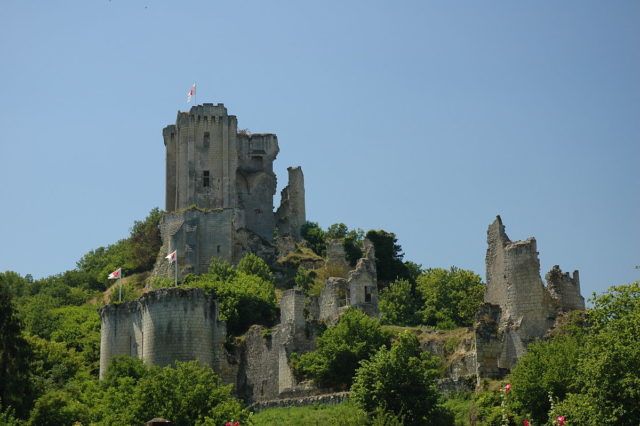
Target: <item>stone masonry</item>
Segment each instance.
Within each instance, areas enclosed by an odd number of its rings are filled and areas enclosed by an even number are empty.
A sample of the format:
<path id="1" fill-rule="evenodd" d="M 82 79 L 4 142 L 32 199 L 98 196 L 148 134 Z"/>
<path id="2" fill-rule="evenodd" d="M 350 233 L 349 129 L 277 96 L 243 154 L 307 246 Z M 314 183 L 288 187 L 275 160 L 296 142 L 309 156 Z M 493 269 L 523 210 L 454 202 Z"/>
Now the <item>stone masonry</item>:
<path id="1" fill-rule="evenodd" d="M 578 271 L 574 272 L 572 277 L 563 273 L 557 265 L 546 275 L 548 284 L 546 288 L 540 276 L 540 265 L 535 238 L 513 242 L 507 236 L 500 216 L 488 228 L 487 237 L 488 247 L 486 256 L 487 280 L 485 295 L 485 304 L 481 307 L 476 319 L 476 339 L 479 377 L 501 377 L 512 368 L 524 353 L 529 343 L 544 336 L 549 329 L 553 326 L 558 315 L 569 310 L 584 309 L 584 300 L 580 294 Z"/>
<path id="2" fill-rule="evenodd" d="M 223 344 L 226 336 L 225 324 L 218 320 L 217 302 L 198 289 L 172 288 L 158 290 L 147 293 L 137 300 L 123 303 L 108 305 L 100 309 L 101 322 L 100 377 L 102 378 L 111 359 L 119 355 L 127 355 L 143 359 L 147 363 L 160 366 L 170 365 L 176 361 L 185 361 L 198 360 L 220 373 L 224 370 L 225 357 Z"/>
<path id="3" fill-rule="evenodd" d="M 216 257 L 235 264 L 250 251 L 270 261 L 276 250 L 272 244 L 274 233 L 290 236 L 296 241 L 300 240 L 300 227 L 306 222 L 304 183 L 301 167 L 289 167 L 289 185 L 283 190 L 281 207 L 274 213 L 273 199 L 277 183 L 272 164 L 279 151 L 277 136 L 273 134 L 251 134 L 237 129 L 237 117 L 228 114 L 223 104 L 205 104 L 191 107 L 190 112 L 178 112 L 176 124 L 164 127 L 163 135 L 166 152 L 166 212 L 160 225 L 163 244 L 152 275 L 173 277 L 175 271 L 163 258 L 169 253 L 177 250 L 178 279 L 188 273 L 201 274 L 207 271 L 211 258 Z"/>

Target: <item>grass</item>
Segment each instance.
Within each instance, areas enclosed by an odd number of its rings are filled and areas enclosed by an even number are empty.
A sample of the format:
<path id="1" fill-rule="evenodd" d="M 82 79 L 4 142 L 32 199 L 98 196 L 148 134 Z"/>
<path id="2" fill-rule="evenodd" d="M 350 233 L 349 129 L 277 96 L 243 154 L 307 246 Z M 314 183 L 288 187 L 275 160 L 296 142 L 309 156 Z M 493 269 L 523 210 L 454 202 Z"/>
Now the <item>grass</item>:
<path id="1" fill-rule="evenodd" d="M 332 405 L 323 405 L 319 404 L 303 407 L 277 408 L 270 408 L 253 415 L 252 419 L 255 426 L 279 425 L 277 426 L 290 425 L 361 425 L 366 424 L 367 420 L 366 414 L 351 403 L 347 401 L 340 404 Z"/>

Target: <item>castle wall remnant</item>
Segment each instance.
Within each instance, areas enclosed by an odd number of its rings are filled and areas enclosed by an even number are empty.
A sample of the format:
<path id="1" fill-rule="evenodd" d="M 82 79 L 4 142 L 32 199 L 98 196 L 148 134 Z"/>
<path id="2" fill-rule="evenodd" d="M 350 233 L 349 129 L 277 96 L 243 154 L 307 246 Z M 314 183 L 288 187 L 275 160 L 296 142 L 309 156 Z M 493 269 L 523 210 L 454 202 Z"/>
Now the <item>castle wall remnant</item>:
<path id="1" fill-rule="evenodd" d="M 138 299 L 120 304 L 107 305 L 99 310 L 101 319 L 100 376 L 102 378 L 111 359 L 119 355 L 127 355 L 143 359 L 148 364 L 163 366 L 179 361 L 198 360 L 220 372 L 225 359 L 223 346 L 226 334 L 225 324 L 218 320 L 217 302 L 198 289 L 171 288 L 158 290 L 147 293 Z"/>
<path id="2" fill-rule="evenodd" d="M 304 176 L 300 167 L 288 167 L 288 185 L 281 191 L 281 204 L 276 213 L 277 227 L 280 236 L 290 236 L 296 241 L 302 240 L 301 231 L 301 227 L 306 221 L 305 199 Z"/>
<path id="3" fill-rule="evenodd" d="M 559 267 L 555 266 L 546 276 L 548 283 L 546 288 L 540 276 L 540 265 L 535 238 L 513 242 L 507 236 L 500 215 L 488 228 L 487 237 L 488 247 L 486 256 L 487 280 L 485 295 L 485 305 L 481 308 L 477 317 L 476 332 L 479 376 L 490 377 L 499 377 L 509 371 L 526 351 L 527 344 L 543 336 L 553 326 L 558 315 L 569 310 L 584 309 L 584 300 L 580 294 L 578 271 L 573 272 L 573 277 L 561 272 Z"/>
<path id="4" fill-rule="evenodd" d="M 154 275 L 173 277 L 173 270 L 164 261 L 164 255 L 177 250 L 178 278 L 188 273 L 199 274 L 206 272 L 212 256 L 236 264 L 248 251 L 267 258 L 274 254 L 273 240 L 274 230 L 297 241 L 301 239 L 300 228 L 306 219 L 305 208 L 304 178 L 300 167 L 289 167 L 289 185 L 283 190 L 281 207 L 274 213 L 273 197 L 276 190 L 276 177 L 273 171 L 273 163 L 279 151 L 277 136 L 273 134 L 251 134 L 237 129 L 237 117 L 228 114 L 224 105 L 207 103 L 190 108 L 190 112 L 178 112 L 176 123 L 164 128 L 163 135 L 166 152 L 166 213 L 160 224 L 163 245 L 154 269 Z"/>

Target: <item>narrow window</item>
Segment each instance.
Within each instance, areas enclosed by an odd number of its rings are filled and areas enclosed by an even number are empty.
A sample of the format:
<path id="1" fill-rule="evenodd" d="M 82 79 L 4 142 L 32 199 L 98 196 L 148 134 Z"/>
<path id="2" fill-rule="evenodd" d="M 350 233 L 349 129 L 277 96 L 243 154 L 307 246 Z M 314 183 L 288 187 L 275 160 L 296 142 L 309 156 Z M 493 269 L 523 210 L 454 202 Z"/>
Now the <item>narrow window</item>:
<path id="1" fill-rule="evenodd" d="M 205 132 L 204 134 L 204 138 L 203 143 L 204 148 L 209 148 L 210 140 L 210 134 L 209 132 Z"/>
<path id="2" fill-rule="evenodd" d="M 204 170 L 206 171 L 203 171 L 203 187 L 209 187 L 210 185 L 210 174 L 208 170 Z"/>
<path id="3" fill-rule="evenodd" d="M 372 288 L 370 287 L 365 287 L 365 303 L 371 303 L 372 297 Z"/>

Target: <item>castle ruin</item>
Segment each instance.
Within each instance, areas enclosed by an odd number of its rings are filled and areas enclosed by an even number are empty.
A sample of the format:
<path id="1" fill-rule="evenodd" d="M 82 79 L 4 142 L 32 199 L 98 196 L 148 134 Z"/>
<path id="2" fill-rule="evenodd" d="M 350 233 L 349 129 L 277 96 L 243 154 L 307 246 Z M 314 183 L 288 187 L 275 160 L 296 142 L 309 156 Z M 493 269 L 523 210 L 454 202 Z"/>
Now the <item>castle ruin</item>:
<path id="1" fill-rule="evenodd" d="M 280 323 L 271 329 L 253 325 L 236 348 L 224 347 L 227 336 L 225 323 L 219 320 L 217 301 L 200 290 L 180 287 L 153 290 L 134 301 L 106 306 L 101 309 L 100 378 L 113 357 L 123 355 L 138 357 L 150 364 L 164 366 L 179 361 L 197 360 L 210 367 L 227 383 L 234 384 L 237 395 L 250 402 L 318 394 L 323 390 L 296 380 L 289 365 L 290 355 L 315 350 L 318 322 L 333 325 L 347 308 L 354 307 L 373 317 L 378 317 L 378 290 L 374 246 L 369 240 L 363 242 L 363 257 L 353 265 L 348 262 L 341 240 L 329 240 L 326 259 L 312 259 L 312 269 L 323 267 L 329 275 L 319 296 L 307 296 L 295 288 L 284 291 L 280 303 Z M 236 117 L 228 114 L 224 105 L 203 104 L 178 113 L 176 124 L 164 127 L 163 134 L 166 151 L 166 211 L 160 222 L 162 246 L 152 275 L 173 277 L 174 268 L 163 257 L 177 250 L 178 279 L 189 273 L 198 275 L 206 272 L 213 257 L 235 264 L 249 251 L 272 263 L 301 247 L 301 227 L 306 221 L 304 177 L 299 167 L 288 167 L 288 185 L 282 190 L 280 207 L 274 212 L 273 197 L 277 187 L 272 165 L 279 151 L 277 137 L 272 134 L 252 134 L 238 130 Z M 487 230 L 486 276 L 487 280 L 484 302 L 479 308 L 474 327 L 456 350 L 456 361 L 450 367 L 448 381 L 454 387 L 484 377 L 501 378 L 513 368 L 531 342 L 544 336 L 563 312 L 584 309 L 584 299 L 581 295 L 578 272 L 564 273 L 556 265 L 546 275 L 547 286 L 542 282 L 535 238 L 511 242 L 499 215 Z M 437 354 L 445 353 L 441 343 L 433 341 L 422 348 Z"/>
<path id="2" fill-rule="evenodd" d="M 542 338 L 555 323 L 556 319 L 561 313 L 573 310 L 585 310 L 584 299 L 581 295 L 578 271 L 574 271 L 572 276 L 567 273 L 563 273 L 556 264 L 546 276 L 547 284 L 546 288 L 540 276 L 540 265 L 535 238 L 512 242 L 507 236 L 500 215 L 489 227 L 487 233 L 486 276 L 487 280 L 484 301 L 477 314 L 476 336 L 478 376 L 500 378 L 510 371 L 525 352 L 528 344 L 534 340 Z"/>
<path id="3" fill-rule="evenodd" d="M 177 251 L 178 279 L 188 273 L 199 275 L 207 271 L 212 258 L 218 258 L 235 265 L 247 252 L 252 252 L 270 262 L 275 255 L 273 240 L 274 232 L 281 236 L 289 236 L 295 241 L 300 241 L 300 227 L 306 222 L 304 177 L 300 167 L 289 167 L 289 185 L 283 189 L 280 207 L 274 212 L 273 197 L 276 191 L 277 180 L 273 170 L 273 163 L 279 151 L 277 136 L 273 134 L 251 134 L 246 131 L 238 131 L 236 116 L 228 115 L 225 105 L 205 103 L 191 108 L 190 112 L 178 112 L 176 124 L 165 127 L 163 131 L 164 144 L 166 148 L 166 212 L 161 220 L 160 227 L 163 244 L 161 254 Z M 160 254 L 153 273 L 157 276 L 174 276 Z"/>

